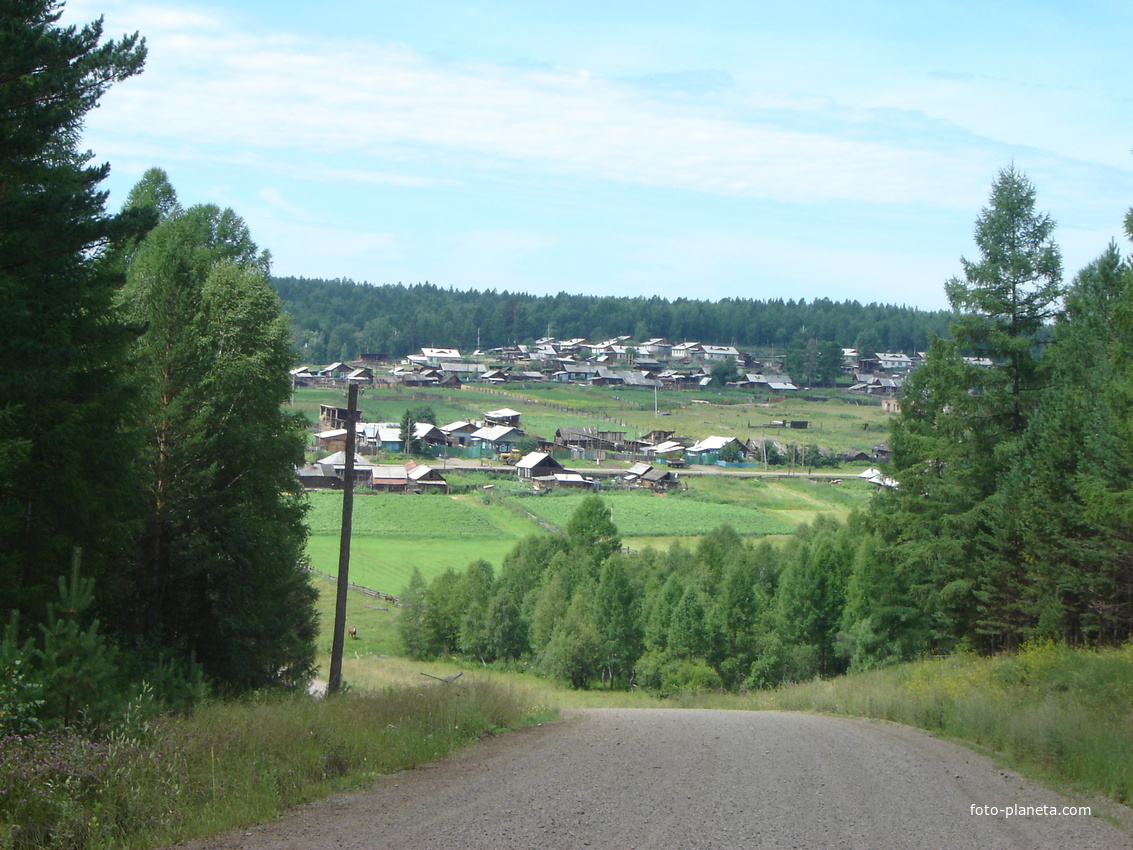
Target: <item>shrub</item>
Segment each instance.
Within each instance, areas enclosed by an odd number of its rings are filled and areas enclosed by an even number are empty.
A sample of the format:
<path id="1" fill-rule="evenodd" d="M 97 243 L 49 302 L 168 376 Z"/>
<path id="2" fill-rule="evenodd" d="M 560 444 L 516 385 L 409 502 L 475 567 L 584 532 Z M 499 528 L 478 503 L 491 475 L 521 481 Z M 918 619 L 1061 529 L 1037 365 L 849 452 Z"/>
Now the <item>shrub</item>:
<path id="1" fill-rule="evenodd" d="M 719 675 L 707 662 L 700 658 L 686 659 L 675 658 L 667 653 L 655 651 L 645 654 L 638 660 L 635 671 L 638 684 L 645 688 L 656 691 L 661 697 L 670 697 L 682 694 L 706 692 L 723 689 L 723 683 Z"/>

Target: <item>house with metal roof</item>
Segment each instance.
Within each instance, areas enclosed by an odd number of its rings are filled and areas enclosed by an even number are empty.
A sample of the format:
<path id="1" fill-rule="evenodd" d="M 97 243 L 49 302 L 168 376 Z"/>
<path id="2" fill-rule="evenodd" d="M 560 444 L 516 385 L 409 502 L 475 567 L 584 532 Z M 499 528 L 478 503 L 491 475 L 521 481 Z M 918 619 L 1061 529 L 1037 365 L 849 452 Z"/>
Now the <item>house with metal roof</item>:
<path id="1" fill-rule="evenodd" d="M 520 480 L 530 480 L 536 477 L 551 475 L 566 471 L 560 462 L 548 453 L 542 452 L 530 452 L 516 463 L 516 471 Z"/>

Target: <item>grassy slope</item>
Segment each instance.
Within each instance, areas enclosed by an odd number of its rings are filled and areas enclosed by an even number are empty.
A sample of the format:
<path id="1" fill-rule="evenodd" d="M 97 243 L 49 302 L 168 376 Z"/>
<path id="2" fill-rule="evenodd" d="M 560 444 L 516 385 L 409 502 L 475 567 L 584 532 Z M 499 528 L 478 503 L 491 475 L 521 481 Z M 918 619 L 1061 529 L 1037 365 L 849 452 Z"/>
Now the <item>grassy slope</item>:
<path id="1" fill-rule="evenodd" d="M 536 525 L 498 504 L 464 496 L 415 496 L 375 494 L 356 496 L 352 524 L 350 579 L 355 583 L 389 593 L 399 594 L 416 566 L 427 580 L 449 568 L 462 572 L 470 562 L 482 558 L 496 565 L 521 538 L 539 530 Z M 314 568 L 336 576 L 338 568 L 342 493 L 329 491 L 310 493 L 312 508 L 309 518 L 311 530 L 307 550 Z"/>
<path id="2" fill-rule="evenodd" d="M 397 595 L 402 590 L 416 566 L 427 580 L 450 568 L 462 572 L 470 562 L 481 558 L 498 567 L 506 553 L 523 537 L 543 530 L 496 498 L 483 499 L 476 493 L 458 496 L 356 495 L 349 576 L 354 583 Z M 687 541 L 728 522 L 742 535 L 781 535 L 825 512 L 843 518 L 854 505 L 864 504 L 871 494 L 867 484 L 851 478 L 838 486 L 799 480 L 730 479 L 705 476 L 689 480 L 690 491 L 698 496 L 671 494 L 662 497 L 643 491 L 605 491 L 602 496 L 611 506 L 625 543 L 633 548 L 665 548 L 676 539 Z M 311 493 L 310 536 L 307 549 L 313 567 L 325 573 L 337 575 L 342 493 L 328 491 Z M 572 493 L 536 497 L 512 498 L 508 501 L 562 528 L 582 497 Z"/>
<path id="3" fill-rule="evenodd" d="M 597 388 L 550 384 L 508 384 L 503 393 L 472 384 L 459 389 L 431 389 L 426 392 L 368 389 L 358 401 L 365 421 L 399 421 L 407 407 L 429 406 L 434 410 L 439 425 L 459 419 L 479 418 L 487 411 L 507 406 L 521 413 L 522 427 L 531 433 L 552 438 L 557 428 L 567 426 L 598 426 L 627 431 L 632 438 L 655 429 L 666 429 L 693 440 L 715 434 L 741 438 L 770 436 L 784 443 L 813 444 L 839 451 L 857 449 L 866 451 L 886 438 L 887 416 L 878 405 L 831 393 L 830 401 L 805 401 L 796 394 L 768 404 L 766 396 L 736 391 L 665 391 L 658 394 L 658 409 L 665 415 L 655 415 L 653 391 L 613 387 Z M 296 392 L 293 407 L 315 422 L 319 403 L 343 406 L 342 392 L 320 389 L 301 389 Z M 810 429 L 797 430 L 769 427 L 776 420 L 808 420 Z M 721 403 L 693 404 L 694 399 Z"/>

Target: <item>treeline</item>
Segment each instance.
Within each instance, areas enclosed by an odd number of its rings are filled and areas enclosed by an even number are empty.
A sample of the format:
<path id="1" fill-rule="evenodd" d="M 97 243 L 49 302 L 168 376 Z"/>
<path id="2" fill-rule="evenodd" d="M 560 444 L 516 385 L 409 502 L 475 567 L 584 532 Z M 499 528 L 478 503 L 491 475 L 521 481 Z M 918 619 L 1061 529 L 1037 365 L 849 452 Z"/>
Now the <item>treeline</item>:
<path id="1" fill-rule="evenodd" d="M 459 653 L 486 661 L 522 659 L 577 686 L 636 684 L 668 693 L 690 688 L 752 688 L 870 668 L 929 654 L 1008 651 L 1029 640 L 1052 639 L 1078 645 L 1115 645 L 1133 638 L 1133 268 L 1113 244 L 1065 287 L 1051 219 L 1034 211 L 1034 186 L 1013 168 L 1000 173 L 975 229 L 981 257 L 963 261 L 964 276 L 946 284 L 958 318 L 905 385 L 890 441 L 894 456 L 886 471 L 896 482 L 843 524 L 823 519 L 800 529 L 783 547 L 749 543 L 724 526 L 690 549 L 676 544 L 666 552 L 624 553 L 608 511 L 596 495 L 582 504 L 563 535 L 531 536 L 505 557 L 497 577 L 490 565 L 477 561 L 463 576 L 448 572 L 426 586 L 416 575 L 406 595 L 401 628 L 407 647 L 415 655 Z M 1133 239 L 1133 211 L 1125 229 Z"/>
<path id="2" fill-rule="evenodd" d="M 58 27 L 61 3 L 36 1 L 5 5 L 0 13 L 0 199 L 0 344 L 8 367 L 0 378 L 0 605 L 0 733 L 27 733 L 51 725 L 96 727 L 112 721 L 127 703 L 185 705 L 211 689 L 229 694 L 269 686 L 304 688 L 314 664 L 315 594 L 303 565 L 305 502 L 293 471 L 305 444 L 302 418 L 285 412 L 292 358 L 290 325 L 268 283 L 268 260 L 235 212 L 204 204 L 184 209 L 162 171 L 148 171 L 118 214 L 107 214 L 99 187 L 107 168 L 90 166 L 78 145 L 83 117 L 109 85 L 140 72 L 146 51 L 137 35 L 102 44 L 101 25 Z"/>
<path id="3" fill-rule="evenodd" d="M 801 528 L 784 547 L 746 541 L 726 525 L 703 537 L 693 549 L 678 543 L 663 552 L 651 548 L 635 554 L 622 553 L 617 530 L 601 497 L 591 496 L 580 505 L 563 535 L 549 534 L 527 538 L 503 559 L 498 577 L 489 563 L 474 561 L 462 576 L 449 569 L 427 585 L 416 572 L 401 599 L 400 633 L 411 656 L 424 657 L 458 653 L 480 661 L 527 661 L 546 674 L 580 687 L 637 685 L 670 694 L 684 689 L 753 688 L 846 671 L 849 661 L 839 641 L 850 576 L 845 566 L 852 561 L 853 532 L 829 520 Z"/>
<path id="4" fill-rule="evenodd" d="M 520 293 L 447 290 L 431 284 L 387 285 L 294 278 L 273 278 L 272 283 L 292 318 L 299 360 L 313 364 L 352 359 L 367 351 L 400 358 L 424 347 L 454 347 L 468 351 L 534 341 L 545 336 L 602 340 L 628 333 L 639 341 L 651 338 L 782 349 L 798 338 L 826 341 L 871 352 L 925 350 L 931 337 L 947 331 L 948 312 L 928 312 L 902 306 L 829 301 L 728 299 L 712 302 L 683 299 L 570 295 L 538 296 Z"/>

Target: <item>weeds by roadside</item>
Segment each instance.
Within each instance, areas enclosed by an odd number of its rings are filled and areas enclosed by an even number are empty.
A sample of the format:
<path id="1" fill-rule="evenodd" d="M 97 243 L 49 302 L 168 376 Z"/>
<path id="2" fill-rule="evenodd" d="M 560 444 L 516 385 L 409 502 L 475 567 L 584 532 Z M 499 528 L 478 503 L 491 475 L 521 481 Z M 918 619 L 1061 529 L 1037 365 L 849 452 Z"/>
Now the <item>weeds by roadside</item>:
<path id="1" fill-rule="evenodd" d="M 549 716 L 500 683 L 472 681 L 455 685 L 425 684 L 370 693 L 346 693 L 331 699 L 276 696 L 207 705 L 187 717 L 135 718 L 104 740 L 93 740 L 74 732 L 0 738 L 0 848 L 148 848 L 271 818 L 283 809 L 379 775 L 425 764 L 479 738 Z"/>
<path id="2" fill-rule="evenodd" d="M 912 663 L 862 674 L 790 686 L 752 696 L 748 704 L 767 709 L 797 710 L 886 719 L 926 729 L 1000 753 L 1025 772 L 1054 782 L 1101 794 L 1126 806 L 1133 801 L 1133 644 L 1111 649 L 1078 649 L 1051 642 L 1029 644 L 1016 653 L 989 658 L 961 655 Z"/>

